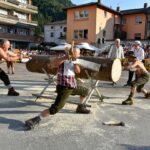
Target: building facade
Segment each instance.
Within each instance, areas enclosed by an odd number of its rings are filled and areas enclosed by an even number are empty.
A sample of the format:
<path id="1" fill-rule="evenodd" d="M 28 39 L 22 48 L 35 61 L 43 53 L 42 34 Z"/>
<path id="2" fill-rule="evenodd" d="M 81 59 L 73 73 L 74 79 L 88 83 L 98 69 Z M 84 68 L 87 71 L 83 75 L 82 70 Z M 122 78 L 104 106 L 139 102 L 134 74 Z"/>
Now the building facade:
<path id="1" fill-rule="evenodd" d="M 139 9 L 133 9 L 121 11 L 119 7 L 118 6 L 116 10 L 114 10 L 103 5 L 102 5 L 99 0 L 98 2 L 90 3 L 87 4 L 70 7 L 65 9 L 67 12 L 67 35 L 66 39 L 70 44 L 73 39 L 76 43 L 86 42 L 95 44 L 99 44 L 104 43 L 105 39 L 107 41 L 111 41 L 115 39 L 116 38 L 120 38 L 123 40 L 136 40 L 134 39 L 144 40 L 150 37 L 150 7 L 147 7 L 147 3 L 144 3 L 144 7 Z"/>
<path id="2" fill-rule="evenodd" d="M 47 42 L 53 42 L 57 44 L 65 43 L 66 41 L 66 30 L 67 32 L 66 25 L 66 20 L 62 21 L 54 22 L 44 25 L 44 41 Z"/>
<path id="3" fill-rule="evenodd" d="M 32 0 L 0 0 L 0 39 L 1 39 L 5 38 L 10 40 L 13 45 L 14 48 L 28 48 L 32 43 L 36 43 L 37 41 L 34 35 L 34 30 L 37 25 L 37 22 L 33 21 L 32 20 L 32 15 L 38 13 L 38 8 L 32 5 Z"/>
<path id="4" fill-rule="evenodd" d="M 148 39 L 149 36 L 150 38 L 150 7 L 147 7 L 147 3 L 144 3 L 144 7 L 143 8 L 135 9 L 125 10 L 120 12 L 122 17 L 122 22 L 121 24 L 122 32 L 124 32 L 126 36 L 125 35 L 125 39 L 131 40 L 134 39 L 141 40 Z"/>
<path id="5" fill-rule="evenodd" d="M 117 16 L 121 15 L 120 14 L 120 13 L 99 3 L 88 3 L 90 4 L 86 4 L 78 6 L 71 7 L 66 9 L 67 11 L 67 42 L 71 42 L 73 40 L 77 43 L 83 42 L 94 43 L 103 43 L 105 39 L 106 40 L 113 40 L 114 38 L 114 25 L 116 24 Z"/>

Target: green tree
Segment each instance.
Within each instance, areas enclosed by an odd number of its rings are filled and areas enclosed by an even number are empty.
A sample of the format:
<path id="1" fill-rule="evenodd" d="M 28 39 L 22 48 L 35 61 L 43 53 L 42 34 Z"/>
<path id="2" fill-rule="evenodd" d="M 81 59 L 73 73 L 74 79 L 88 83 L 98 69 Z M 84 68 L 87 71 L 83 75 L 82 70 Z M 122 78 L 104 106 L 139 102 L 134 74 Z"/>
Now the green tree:
<path id="1" fill-rule="evenodd" d="M 33 5 L 37 6 L 38 8 L 38 13 L 37 15 L 33 15 L 33 20 L 38 21 L 38 26 L 35 30 L 36 34 L 38 35 L 42 33 L 43 32 L 43 28 L 44 24 L 55 21 L 65 20 L 66 18 L 66 12 L 62 9 L 75 5 L 70 1 L 72 0 L 33 0 Z"/>

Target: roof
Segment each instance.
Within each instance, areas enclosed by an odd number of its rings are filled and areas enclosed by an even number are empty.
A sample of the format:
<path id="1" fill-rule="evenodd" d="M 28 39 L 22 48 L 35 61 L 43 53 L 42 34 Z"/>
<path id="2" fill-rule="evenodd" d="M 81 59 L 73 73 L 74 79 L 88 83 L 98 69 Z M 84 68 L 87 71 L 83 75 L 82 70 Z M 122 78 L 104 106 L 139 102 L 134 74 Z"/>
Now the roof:
<path id="1" fill-rule="evenodd" d="M 133 9 L 125 10 L 120 11 L 122 15 L 134 14 L 143 13 L 150 13 L 150 7 L 148 7 L 146 8 Z"/>
<path id="2" fill-rule="evenodd" d="M 100 3 L 96 2 L 92 2 L 90 3 L 79 5 L 74 6 L 63 9 L 66 10 L 75 8 L 79 8 L 89 6 L 98 6 L 96 7 L 101 8 L 108 11 L 109 12 L 115 13 L 116 15 L 116 13 L 119 14 L 121 13 L 115 10 Z"/>
<path id="3" fill-rule="evenodd" d="M 55 25 L 62 24 L 66 24 L 68 22 L 65 20 L 61 20 L 63 21 L 59 21 L 51 22 L 44 25 Z"/>
<path id="4" fill-rule="evenodd" d="M 79 5 L 72 6 L 64 9 L 65 10 L 76 8 L 79 8 L 89 6 L 98 6 L 96 7 L 101 8 L 108 11 L 108 12 L 112 12 L 112 13 L 124 15 L 131 14 L 146 13 L 150 13 L 150 7 L 145 8 L 131 9 L 127 10 L 117 11 L 100 3 L 96 2 L 92 2 L 90 3 Z"/>
<path id="5" fill-rule="evenodd" d="M 147 13 L 150 13 L 150 7 L 147 8 Z"/>
<path id="6" fill-rule="evenodd" d="M 144 8 L 140 8 L 138 9 L 132 9 L 120 11 L 122 15 L 123 13 L 123 15 L 132 14 L 145 13 L 146 13 L 146 9 Z"/>

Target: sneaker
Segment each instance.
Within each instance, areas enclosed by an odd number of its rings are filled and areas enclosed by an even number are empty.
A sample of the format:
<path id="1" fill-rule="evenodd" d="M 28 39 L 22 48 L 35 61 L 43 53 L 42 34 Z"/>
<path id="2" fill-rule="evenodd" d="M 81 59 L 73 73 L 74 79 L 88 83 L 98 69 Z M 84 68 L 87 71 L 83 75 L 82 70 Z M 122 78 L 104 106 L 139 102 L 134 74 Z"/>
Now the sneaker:
<path id="1" fill-rule="evenodd" d="M 150 93 L 148 91 L 146 95 L 145 93 L 145 98 L 150 98 Z"/>
<path id="2" fill-rule="evenodd" d="M 122 102 L 122 105 L 133 105 L 133 99 L 131 98 L 130 98 L 126 99 L 126 100 Z"/>
<path id="3" fill-rule="evenodd" d="M 11 96 L 19 96 L 19 93 L 15 91 L 13 87 L 8 90 L 8 94 L 6 95 Z"/>
<path id="4" fill-rule="evenodd" d="M 25 122 L 26 127 L 27 126 L 29 130 L 34 129 L 35 126 L 39 124 L 41 120 L 39 116 L 37 116 L 35 117 L 30 119 L 26 121 Z"/>
<path id="5" fill-rule="evenodd" d="M 76 113 L 87 114 L 91 113 L 90 112 L 90 110 L 88 110 L 84 104 L 80 104 L 77 106 Z"/>

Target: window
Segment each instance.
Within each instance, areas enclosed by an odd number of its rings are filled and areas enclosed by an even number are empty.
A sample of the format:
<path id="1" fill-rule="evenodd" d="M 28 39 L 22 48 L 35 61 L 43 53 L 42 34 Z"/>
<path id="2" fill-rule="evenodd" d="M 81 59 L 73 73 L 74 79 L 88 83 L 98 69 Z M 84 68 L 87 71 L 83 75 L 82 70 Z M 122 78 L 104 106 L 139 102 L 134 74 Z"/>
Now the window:
<path id="1" fill-rule="evenodd" d="M 74 39 L 78 39 L 78 31 L 76 29 L 74 32 Z"/>
<path id="2" fill-rule="evenodd" d="M 18 0 L 20 3 L 27 4 L 27 0 Z"/>
<path id="3" fill-rule="evenodd" d="M 74 33 L 74 39 L 88 39 L 88 30 L 86 29 L 84 30 L 75 30 Z"/>
<path id="4" fill-rule="evenodd" d="M 61 31 L 60 33 L 60 37 L 63 37 L 63 33 Z"/>
<path id="5" fill-rule="evenodd" d="M 136 41 L 137 40 L 140 40 L 141 38 L 141 33 L 135 33 L 134 37 Z"/>
<path id="6" fill-rule="evenodd" d="M 88 18 L 89 16 L 89 12 L 86 10 L 82 10 L 84 11 L 76 11 L 75 14 L 74 18 L 77 19 Z"/>
<path id="7" fill-rule="evenodd" d="M 0 32 L 7 32 L 7 27 L 2 25 L 0 27 Z"/>
<path id="8" fill-rule="evenodd" d="M 127 21 L 127 20 L 124 16 L 122 19 L 122 25 L 126 25 Z"/>
<path id="9" fill-rule="evenodd" d="M 79 39 L 83 39 L 83 30 L 79 30 Z"/>
<path id="10" fill-rule="evenodd" d="M 83 18 L 84 16 L 84 11 L 81 11 L 80 14 L 80 18 Z"/>
<path id="11" fill-rule="evenodd" d="M 106 19 L 107 15 L 107 11 L 104 11 L 104 16 Z"/>
<path id="12" fill-rule="evenodd" d="M 84 39 L 87 39 L 88 37 L 88 30 L 84 30 Z"/>
<path id="13" fill-rule="evenodd" d="M 150 31 L 150 22 L 148 22 L 148 28 Z"/>
<path id="14" fill-rule="evenodd" d="M 54 33 L 52 32 L 51 31 L 50 37 L 54 37 Z"/>
<path id="15" fill-rule="evenodd" d="M 64 26 L 63 31 L 66 32 L 67 30 L 66 26 L 65 28 Z"/>
<path id="16" fill-rule="evenodd" d="M 20 13 L 16 12 L 14 12 L 14 16 L 16 16 L 20 19 L 27 20 L 28 17 L 27 14 Z"/>
<path id="17" fill-rule="evenodd" d="M 103 37 L 106 37 L 106 30 L 103 30 Z"/>
<path id="18" fill-rule="evenodd" d="M 0 10 L 0 14 L 4 15 L 8 15 L 8 14 L 7 10 L 1 9 Z"/>
<path id="19" fill-rule="evenodd" d="M 141 24 L 142 22 L 142 17 L 140 16 L 136 16 L 135 19 L 135 23 L 137 24 Z"/>
<path id="20" fill-rule="evenodd" d="M 87 18 L 89 16 L 89 12 L 85 10 L 84 12 L 84 16 Z"/>
<path id="21" fill-rule="evenodd" d="M 76 11 L 75 14 L 74 18 L 75 16 L 75 19 L 79 19 L 79 11 Z"/>

